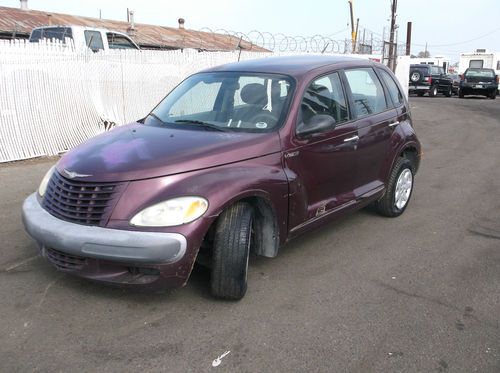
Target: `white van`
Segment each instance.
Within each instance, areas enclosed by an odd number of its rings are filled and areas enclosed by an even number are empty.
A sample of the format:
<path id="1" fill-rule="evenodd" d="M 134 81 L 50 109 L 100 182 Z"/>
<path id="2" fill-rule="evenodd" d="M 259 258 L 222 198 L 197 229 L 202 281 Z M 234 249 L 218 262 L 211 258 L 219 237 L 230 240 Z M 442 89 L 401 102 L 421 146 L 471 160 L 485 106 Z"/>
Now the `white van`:
<path id="1" fill-rule="evenodd" d="M 46 26 L 35 28 L 31 32 L 29 42 L 37 42 L 44 39 L 54 40 L 58 40 L 64 43 L 73 42 L 76 50 L 83 50 L 88 48 L 95 52 L 102 50 L 119 49 L 140 49 L 129 36 L 123 33 L 105 29 L 80 26 Z"/>

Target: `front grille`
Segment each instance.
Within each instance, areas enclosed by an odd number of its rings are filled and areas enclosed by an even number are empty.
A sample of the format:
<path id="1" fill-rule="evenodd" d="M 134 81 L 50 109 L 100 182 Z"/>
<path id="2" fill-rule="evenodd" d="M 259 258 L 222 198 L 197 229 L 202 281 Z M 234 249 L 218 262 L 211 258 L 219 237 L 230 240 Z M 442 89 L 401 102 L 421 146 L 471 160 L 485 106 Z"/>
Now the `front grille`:
<path id="1" fill-rule="evenodd" d="M 66 270 L 81 270 L 86 263 L 86 258 L 71 255 L 55 250 L 51 248 L 46 248 L 45 251 L 48 260 L 55 266 L 59 269 Z"/>
<path id="2" fill-rule="evenodd" d="M 117 192 L 120 184 L 116 183 L 95 183 L 82 181 L 72 180 L 65 178 L 55 171 L 48 184 L 47 189 L 42 202 L 43 207 L 51 214 L 63 220 L 79 224 L 100 226 L 105 225 L 113 207 L 112 203 Z"/>

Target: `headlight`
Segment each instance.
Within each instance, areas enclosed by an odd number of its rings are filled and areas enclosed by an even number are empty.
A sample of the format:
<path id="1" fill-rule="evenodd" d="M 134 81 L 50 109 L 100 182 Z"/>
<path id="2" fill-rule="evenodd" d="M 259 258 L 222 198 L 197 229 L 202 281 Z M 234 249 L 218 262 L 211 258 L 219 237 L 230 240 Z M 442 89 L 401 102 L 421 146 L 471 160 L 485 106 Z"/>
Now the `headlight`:
<path id="1" fill-rule="evenodd" d="M 193 197 L 189 196 L 176 198 L 159 203 L 149 207 L 143 210 L 137 214 L 131 219 L 130 224 L 137 226 L 160 227 L 174 226 L 189 223 L 202 216 L 208 208 L 208 202 L 206 199 L 199 197 Z"/>
<path id="2" fill-rule="evenodd" d="M 43 178 L 39 186 L 38 191 L 39 195 L 42 197 L 43 197 L 46 191 L 48 183 L 49 183 L 51 177 L 55 170 L 55 165 L 49 169 Z"/>

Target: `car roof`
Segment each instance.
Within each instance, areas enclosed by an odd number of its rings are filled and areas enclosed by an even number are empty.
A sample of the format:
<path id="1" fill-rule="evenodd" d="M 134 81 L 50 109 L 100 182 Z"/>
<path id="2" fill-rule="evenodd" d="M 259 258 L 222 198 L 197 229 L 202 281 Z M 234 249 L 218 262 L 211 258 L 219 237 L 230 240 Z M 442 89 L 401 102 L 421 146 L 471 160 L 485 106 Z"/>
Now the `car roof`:
<path id="1" fill-rule="evenodd" d="M 287 56 L 269 57 L 226 64 L 203 70 L 203 72 L 229 71 L 248 72 L 273 73 L 295 76 L 302 75 L 316 69 L 328 66 L 346 64 L 361 65 L 374 64 L 374 62 L 361 58 L 357 58 L 341 56 L 311 55 L 299 55 L 297 56 Z"/>

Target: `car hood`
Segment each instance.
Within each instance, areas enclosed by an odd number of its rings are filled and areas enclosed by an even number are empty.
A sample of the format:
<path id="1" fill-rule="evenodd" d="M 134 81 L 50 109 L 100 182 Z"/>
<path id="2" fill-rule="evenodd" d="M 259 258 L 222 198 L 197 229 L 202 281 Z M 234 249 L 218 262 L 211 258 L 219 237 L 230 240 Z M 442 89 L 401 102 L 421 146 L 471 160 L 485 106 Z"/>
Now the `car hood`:
<path id="1" fill-rule="evenodd" d="M 262 156 L 280 151 L 279 133 L 252 133 L 220 132 L 202 129 L 175 129 L 167 127 L 157 127 L 134 123 L 120 127 L 91 139 L 65 154 L 58 163 L 57 168 L 62 175 L 68 177 L 68 172 L 72 172 L 75 179 L 98 182 L 119 181 L 128 181 L 163 176 L 197 170 L 232 163 Z"/>

